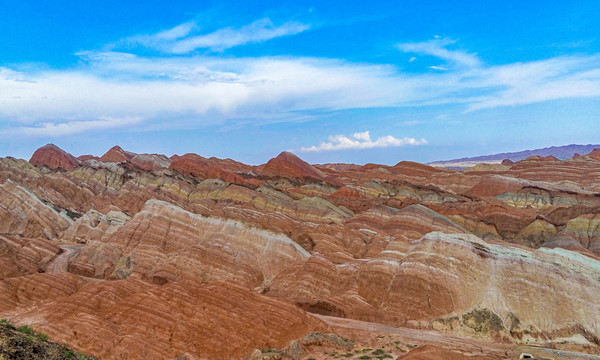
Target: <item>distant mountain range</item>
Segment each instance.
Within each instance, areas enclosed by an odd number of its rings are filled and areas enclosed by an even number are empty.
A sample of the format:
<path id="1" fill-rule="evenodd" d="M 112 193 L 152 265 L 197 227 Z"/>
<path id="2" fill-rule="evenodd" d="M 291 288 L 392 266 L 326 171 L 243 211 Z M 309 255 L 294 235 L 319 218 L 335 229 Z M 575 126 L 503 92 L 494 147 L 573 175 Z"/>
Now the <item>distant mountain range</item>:
<path id="1" fill-rule="evenodd" d="M 514 162 L 522 160 L 533 155 L 544 156 L 553 156 L 562 160 L 573 157 L 576 153 L 583 155 L 587 154 L 596 148 L 600 148 L 600 145 L 594 145 L 590 144 L 586 145 L 582 145 L 570 144 L 572 145 L 558 146 L 554 146 L 540 149 L 528 150 L 480 156 L 441 161 L 430 162 L 429 165 L 445 167 L 465 167 L 472 166 L 479 163 L 501 163 L 504 159 L 508 159 Z"/>

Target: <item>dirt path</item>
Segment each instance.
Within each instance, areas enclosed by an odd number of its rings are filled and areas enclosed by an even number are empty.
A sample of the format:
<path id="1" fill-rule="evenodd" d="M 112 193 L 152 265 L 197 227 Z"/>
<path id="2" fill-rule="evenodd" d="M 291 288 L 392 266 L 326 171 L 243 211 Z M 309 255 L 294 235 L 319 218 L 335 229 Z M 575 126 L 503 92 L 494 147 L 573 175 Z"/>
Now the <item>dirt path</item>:
<path id="1" fill-rule="evenodd" d="M 68 269 L 68 263 L 70 258 L 79 254 L 81 250 L 81 246 L 75 245 L 60 245 L 60 247 L 63 252 L 56 257 L 48 266 L 46 272 L 50 273 L 59 272 L 66 272 Z"/>
<path id="2" fill-rule="evenodd" d="M 529 353 L 540 359 L 577 359 L 600 360 L 600 356 L 574 352 L 522 345 L 495 343 L 466 338 L 462 338 L 433 331 L 390 326 L 381 324 L 314 314 L 312 314 L 332 327 L 344 331 L 355 331 L 359 332 L 388 334 L 404 339 L 404 341 L 422 345 L 433 345 L 459 351 L 467 355 L 486 355 L 494 358 L 509 359 L 518 359 L 521 353 Z"/>

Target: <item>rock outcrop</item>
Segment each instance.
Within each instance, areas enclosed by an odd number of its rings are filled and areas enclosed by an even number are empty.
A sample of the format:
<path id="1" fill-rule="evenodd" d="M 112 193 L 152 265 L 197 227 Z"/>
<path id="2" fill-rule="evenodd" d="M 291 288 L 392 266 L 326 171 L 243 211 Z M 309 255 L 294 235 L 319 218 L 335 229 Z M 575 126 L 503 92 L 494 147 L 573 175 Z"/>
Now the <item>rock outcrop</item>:
<path id="1" fill-rule="evenodd" d="M 304 262 L 310 254 L 286 236 L 252 228 L 240 222 L 215 218 L 208 218 L 188 212 L 178 207 L 165 202 L 150 200 L 139 213 L 113 232 L 106 232 L 96 242 L 90 238 L 86 241 L 87 245 L 80 254 L 72 259 L 70 271 L 84 275 L 102 278 L 123 278 L 132 277 L 145 279 L 152 283 L 163 284 L 183 279 L 193 282 L 203 283 L 208 281 L 227 280 L 252 288 L 260 285 L 267 286 L 278 273 L 295 264 Z"/>
<path id="2" fill-rule="evenodd" d="M 36 166 L 45 166 L 51 169 L 60 169 L 69 170 L 79 165 L 79 160 L 70 154 L 53 144 L 48 144 L 36 150 L 29 161 L 32 164 Z"/>
<path id="3" fill-rule="evenodd" d="M 162 286 L 149 284 L 139 280 L 128 279 L 108 282 L 87 282 L 76 292 L 65 291 L 64 296 L 56 296 L 57 290 L 48 294 L 43 305 L 35 306 L 30 302 L 18 302 L 14 305 L 21 306 L 20 315 L 12 319 L 17 325 L 26 324 L 60 342 L 69 343 L 76 350 L 94 354 L 103 359 L 171 359 L 186 354 L 202 358 L 242 358 L 254 347 L 265 348 L 280 347 L 289 341 L 310 332 L 327 330 L 326 326 L 320 321 L 289 304 L 257 294 L 247 288 L 230 283 L 215 282 L 202 285 L 175 283 Z M 56 285 L 56 280 L 37 278 L 40 288 L 44 290 L 48 284 Z M 4 291 L 0 297 L 0 306 L 7 295 Z M 0 281 L 0 289 L 5 285 Z"/>
<path id="4" fill-rule="evenodd" d="M 34 193 L 10 180 L 7 180 L 4 184 L 0 184 L 0 233 L 5 234 L 26 236 L 27 237 L 45 237 L 49 239 L 56 239 L 60 232 L 68 227 L 72 221 L 66 214 L 57 212 L 53 207 L 46 204 L 39 199 Z"/>
<path id="5" fill-rule="evenodd" d="M 401 241 L 393 242 L 375 258 L 346 267 L 335 266 L 324 259 L 312 258 L 304 265 L 281 274 L 272 283 L 267 294 L 279 298 L 292 300 L 311 311 L 328 315 L 382 322 L 397 326 L 416 326 L 453 332 L 474 337 L 489 337 L 500 340 L 512 338 L 543 344 L 560 334 L 569 333 L 588 345 L 597 347 L 599 333 L 594 314 L 600 311 L 600 305 L 594 299 L 598 295 L 594 289 L 600 273 L 600 263 L 588 257 L 562 249 L 545 249 L 533 250 L 497 242 L 487 243 L 472 235 L 443 234 L 434 232 L 411 244 Z M 464 279 L 469 279 L 469 292 L 464 289 Z M 565 308 L 573 310 L 564 313 Z"/>
<path id="6" fill-rule="evenodd" d="M 0 316 L 48 334 L 51 338 L 101 358 L 284 358 L 301 359 L 325 353 L 373 356 L 388 354 L 410 358 L 462 357 L 499 359 L 514 350 L 505 347 L 528 344 L 600 354 L 600 329 L 596 321 L 600 308 L 600 162 L 596 152 L 563 160 L 551 157 L 530 157 L 521 161 L 457 171 L 403 161 L 395 165 L 309 164 L 287 151 L 263 165 L 251 166 L 228 159 L 207 158 L 194 154 L 171 156 L 129 153 L 116 145 L 100 158 L 89 155 L 77 159 L 50 144 L 35 152 L 30 162 L 9 157 L 0 159 Z M 377 331 L 387 329 L 429 339 L 436 330 L 437 341 L 381 340 Z M 362 323 L 360 331 L 341 326 L 330 328 L 325 318 Z M 356 345 L 347 348 L 344 338 Z"/>
<path id="7" fill-rule="evenodd" d="M 136 154 L 123 150 L 120 146 L 116 145 L 110 149 L 103 155 L 100 157 L 100 161 L 107 162 L 123 162 L 133 158 Z"/>
<path id="8" fill-rule="evenodd" d="M 171 161 L 169 158 L 164 155 L 156 154 L 137 154 L 129 159 L 130 162 L 135 165 L 144 170 L 152 171 L 165 169 L 169 168 Z"/>
<path id="9" fill-rule="evenodd" d="M 290 152 L 282 152 L 276 157 L 268 161 L 266 165 L 262 168 L 261 175 L 291 179 L 301 179 L 324 180 L 327 176 L 321 171 L 309 164 Z"/>

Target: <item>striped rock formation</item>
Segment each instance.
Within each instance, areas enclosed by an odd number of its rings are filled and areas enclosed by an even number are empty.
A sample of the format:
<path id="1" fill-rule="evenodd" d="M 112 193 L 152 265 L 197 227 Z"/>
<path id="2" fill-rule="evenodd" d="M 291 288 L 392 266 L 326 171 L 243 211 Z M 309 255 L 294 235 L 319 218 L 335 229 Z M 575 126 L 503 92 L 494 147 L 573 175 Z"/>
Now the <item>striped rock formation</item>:
<path id="1" fill-rule="evenodd" d="M 370 330 L 380 326 L 409 327 L 414 333 L 437 330 L 438 343 L 415 340 L 414 345 L 433 345 L 407 354 L 411 347 L 400 347 L 394 356 L 474 356 L 448 337 L 488 344 L 482 358 L 498 358 L 510 344 L 533 344 L 600 354 L 598 325 L 600 276 L 600 162 L 596 152 L 566 160 L 535 157 L 494 167 L 477 166 L 462 172 L 403 161 L 395 165 L 309 164 L 295 155 L 285 152 L 263 165 L 251 166 L 228 159 L 205 158 L 195 154 L 178 155 L 134 154 L 115 146 L 100 158 L 89 155 L 77 159 L 50 144 L 38 150 L 29 162 L 12 158 L 0 158 L 0 316 L 28 325 L 81 351 L 105 358 L 208 358 L 281 357 L 279 349 L 295 360 L 344 349 L 321 344 L 323 337 L 310 333 L 332 330 L 316 315 L 371 322 Z M 373 330 L 343 333 L 354 340 L 380 336 Z M 322 339 L 308 347 L 303 340 Z M 423 340 L 433 333 L 423 332 Z"/>
<path id="2" fill-rule="evenodd" d="M 34 165 L 39 166 L 45 166 L 51 169 L 60 169 L 69 170 L 79 165 L 79 160 L 70 154 L 53 144 L 48 144 L 36 150 L 29 161 Z"/>

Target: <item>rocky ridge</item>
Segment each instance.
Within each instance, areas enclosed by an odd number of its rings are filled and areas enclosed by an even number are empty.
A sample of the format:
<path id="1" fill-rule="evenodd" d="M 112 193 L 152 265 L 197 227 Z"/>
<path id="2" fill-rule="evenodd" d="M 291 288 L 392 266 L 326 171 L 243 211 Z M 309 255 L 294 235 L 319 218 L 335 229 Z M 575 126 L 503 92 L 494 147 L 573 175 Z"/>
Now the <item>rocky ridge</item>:
<path id="1" fill-rule="evenodd" d="M 530 344 L 600 354 L 600 328 L 595 320 L 600 310 L 600 184 L 600 163 L 596 151 L 568 159 L 533 157 L 496 167 L 481 167 L 462 172 L 403 161 L 394 166 L 337 164 L 310 165 L 291 153 L 283 153 L 262 166 L 250 166 L 228 159 L 205 158 L 195 154 L 171 156 L 129 153 L 116 145 L 100 158 L 88 156 L 78 159 L 51 144 L 35 152 L 30 162 L 9 158 L 0 159 L 0 316 L 47 333 L 53 339 L 101 358 L 238 358 L 263 356 L 252 349 L 282 349 L 296 340 L 298 353 L 265 352 L 266 356 L 309 359 L 330 345 L 308 346 L 301 341 L 309 334 L 336 331 L 314 314 L 434 332 L 471 341 L 485 341 L 495 346 Z M 418 350 L 390 347 L 385 354 L 410 358 L 465 356 L 466 350 L 448 345 L 422 343 Z"/>

